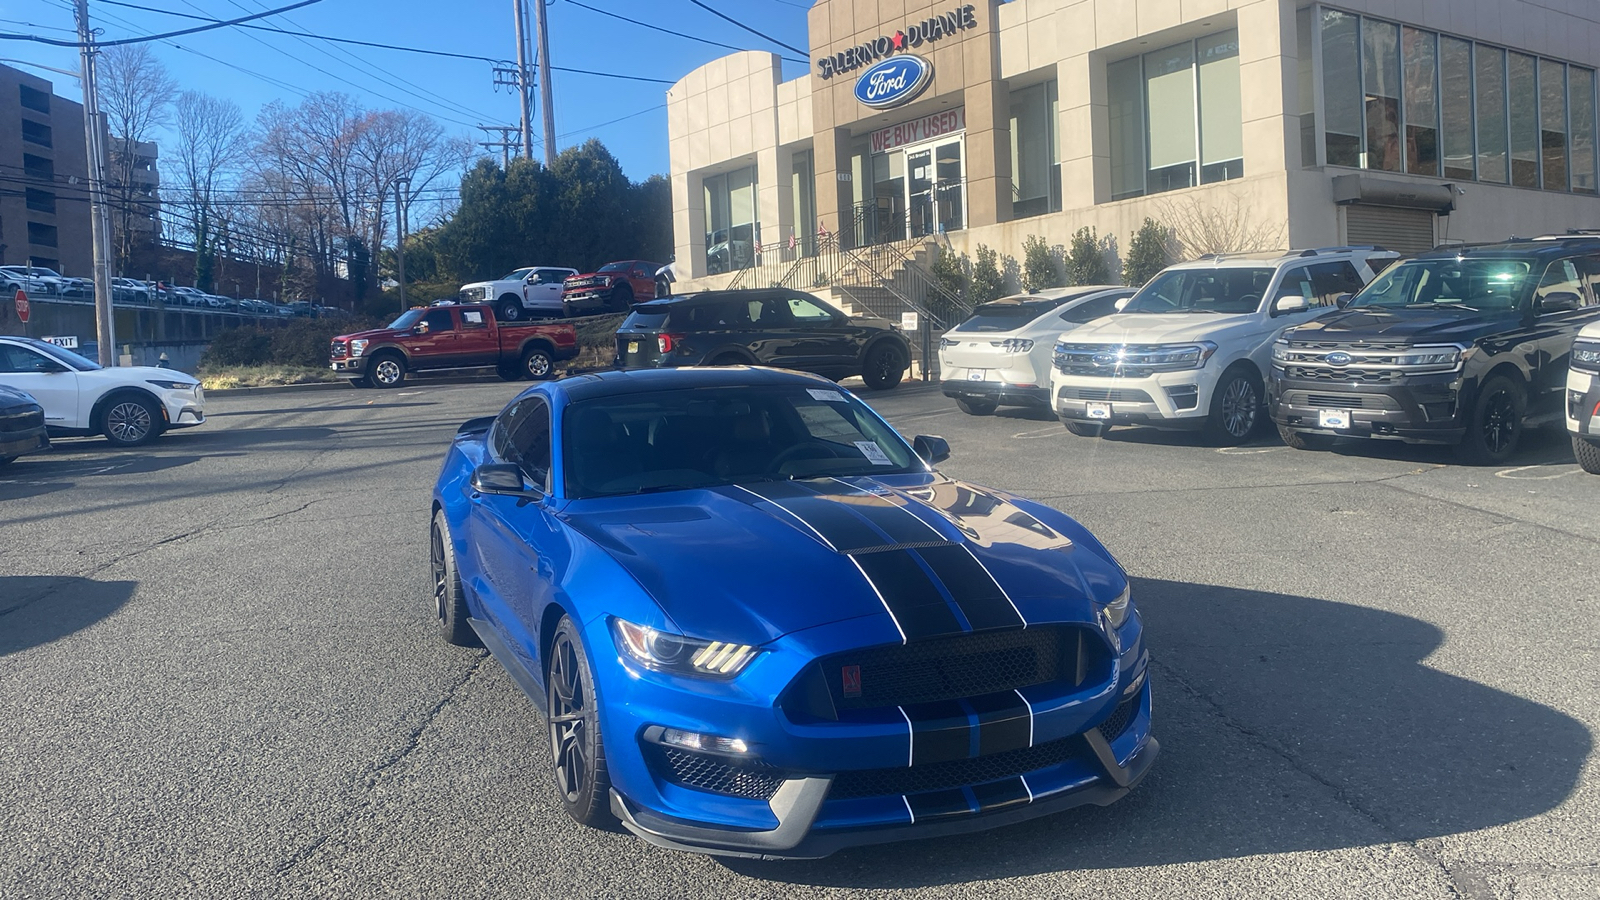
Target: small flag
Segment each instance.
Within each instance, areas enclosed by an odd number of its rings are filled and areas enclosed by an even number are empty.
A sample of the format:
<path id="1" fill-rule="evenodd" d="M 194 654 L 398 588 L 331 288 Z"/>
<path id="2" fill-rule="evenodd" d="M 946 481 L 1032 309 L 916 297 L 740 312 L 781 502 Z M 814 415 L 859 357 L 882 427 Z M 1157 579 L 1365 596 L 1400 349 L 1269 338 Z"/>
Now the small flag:
<path id="1" fill-rule="evenodd" d="M 792 231 L 788 243 L 788 249 L 796 249 L 797 245 L 797 234 Z"/>

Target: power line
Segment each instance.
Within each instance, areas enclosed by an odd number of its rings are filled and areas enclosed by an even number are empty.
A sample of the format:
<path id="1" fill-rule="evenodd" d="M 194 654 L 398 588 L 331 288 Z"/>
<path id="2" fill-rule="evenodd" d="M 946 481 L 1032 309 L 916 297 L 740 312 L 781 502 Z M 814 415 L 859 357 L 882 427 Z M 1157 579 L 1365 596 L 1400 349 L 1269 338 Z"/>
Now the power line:
<path id="1" fill-rule="evenodd" d="M 578 0 L 564 0 L 569 4 L 612 18 L 655 31 L 697 42 L 741 52 L 748 52 L 748 48 L 741 47 L 697 36 L 676 31 L 591 6 Z M 795 59 L 788 57 L 783 58 L 792 62 L 809 63 L 809 59 Z"/>
<path id="2" fill-rule="evenodd" d="M 300 2 L 287 6 L 233 19 L 187 29 L 135 38 L 93 42 L 93 47 L 102 48 L 160 40 L 221 28 L 275 15 L 321 2 L 321 0 L 300 0 Z M 59 47 L 82 48 L 86 44 L 76 41 L 64 41 L 33 35 L 6 33 L 0 33 L 0 39 L 25 40 L 37 42 Z"/>
<path id="3" fill-rule="evenodd" d="M 694 5 L 703 9 L 743 30 L 779 46 L 806 57 L 806 60 L 793 60 L 797 62 L 809 62 L 809 53 L 765 34 L 730 17 L 713 8 L 700 0 L 688 0 Z"/>
<path id="4" fill-rule="evenodd" d="M 558 140 L 594 131 L 606 126 L 630 119 L 664 108 L 667 104 L 661 103 L 645 109 L 575 131 L 568 132 L 557 136 Z"/>

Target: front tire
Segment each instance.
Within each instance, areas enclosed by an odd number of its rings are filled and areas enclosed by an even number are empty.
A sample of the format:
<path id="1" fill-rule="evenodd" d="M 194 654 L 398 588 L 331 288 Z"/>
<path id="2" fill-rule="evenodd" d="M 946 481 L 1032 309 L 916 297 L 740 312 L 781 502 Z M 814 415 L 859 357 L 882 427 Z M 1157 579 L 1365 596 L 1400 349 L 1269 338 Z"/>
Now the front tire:
<path id="1" fill-rule="evenodd" d="M 963 413 L 974 416 L 986 416 L 991 415 L 996 411 L 998 404 L 990 400 L 979 399 L 957 398 L 957 404 Z"/>
<path id="2" fill-rule="evenodd" d="M 442 509 L 435 512 L 430 530 L 430 559 L 434 585 L 434 598 L 440 633 L 443 641 L 457 646 L 470 647 L 482 646 L 468 619 L 470 614 L 467 607 L 447 521 Z"/>
<path id="3" fill-rule="evenodd" d="M 495 311 L 501 322 L 515 322 L 523 318 L 524 309 L 519 298 L 508 294 L 500 298 L 499 305 Z"/>
<path id="4" fill-rule="evenodd" d="M 627 285 L 620 285 L 612 291 L 610 298 L 610 304 L 613 311 L 618 312 L 626 312 L 633 302 L 633 290 Z"/>
<path id="5" fill-rule="evenodd" d="M 1283 426 L 1278 426 L 1278 433 L 1284 444 L 1292 449 L 1310 451 L 1329 450 L 1337 439 L 1330 435 L 1295 431 Z"/>
<path id="6" fill-rule="evenodd" d="M 1600 446 L 1579 435 L 1573 434 L 1571 439 L 1574 455 L 1578 464 L 1587 474 L 1600 475 Z"/>
<path id="7" fill-rule="evenodd" d="M 114 398 L 108 404 L 102 417 L 102 432 L 111 444 L 121 447 L 135 447 L 147 443 L 160 433 L 162 422 L 161 412 L 154 401 L 144 397 L 128 395 Z"/>
<path id="8" fill-rule="evenodd" d="M 608 825 L 612 819 L 608 806 L 609 778 L 598 714 L 598 701 L 593 674 L 584 651 L 578 628 L 570 617 L 564 615 L 556 626 L 546 667 L 546 682 L 554 780 L 563 809 L 575 822 L 592 827 Z"/>
<path id="9" fill-rule="evenodd" d="M 1210 441 L 1225 446 L 1233 446 L 1244 442 L 1252 436 L 1260 422 L 1263 404 L 1260 379 L 1253 370 L 1240 367 L 1225 373 L 1212 396 L 1211 408 L 1205 428 Z"/>
<path id="10" fill-rule="evenodd" d="M 523 376 L 531 380 L 547 380 L 553 373 L 553 361 L 548 351 L 540 348 L 530 348 L 524 354 L 521 360 L 520 371 Z"/>
<path id="11" fill-rule="evenodd" d="M 1100 437 L 1105 433 L 1107 426 L 1100 423 L 1094 423 L 1071 420 L 1063 420 L 1063 424 L 1070 434 L 1082 437 Z"/>
<path id="12" fill-rule="evenodd" d="M 393 353 L 388 353 L 375 358 L 370 365 L 368 377 L 375 387 L 386 389 L 399 387 L 404 382 L 406 374 L 406 367 L 403 357 Z"/>
<path id="13" fill-rule="evenodd" d="M 515 381 L 521 379 L 521 371 L 519 367 L 502 364 L 496 366 L 496 373 L 499 378 L 504 381 Z"/>
<path id="14" fill-rule="evenodd" d="M 361 377 L 350 379 L 349 383 L 354 388 L 363 389 L 373 388 L 373 383 L 369 376 L 361 376 Z"/>
<path id="15" fill-rule="evenodd" d="M 1522 421 L 1526 408 L 1526 396 L 1521 386 L 1505 376 L 1496 376 L 1486 381 L 1478 392 L 1465 436 L 1456 451 L 1463 462 L 1473 465 L 1492 465 L 1506 462 L 1515 455 L 1523 429 Z"/>
<path id="16" fill-rule="evenodd" d="M 898 348 L 886 341 L 872 348 L 864 360 L 862 378 L 868 388 L 872 390 L 887 390 L 896 387 L 903 379 L 906 369 L 906 362 Z"/>

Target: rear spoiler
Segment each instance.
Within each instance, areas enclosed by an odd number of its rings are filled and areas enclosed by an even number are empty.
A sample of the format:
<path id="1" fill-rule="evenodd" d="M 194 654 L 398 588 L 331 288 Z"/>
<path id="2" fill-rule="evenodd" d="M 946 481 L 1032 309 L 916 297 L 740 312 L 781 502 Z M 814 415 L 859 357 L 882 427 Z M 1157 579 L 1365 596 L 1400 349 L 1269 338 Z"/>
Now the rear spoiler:
<path id="1" fill-rule="evenodd" d="M 456 432 L 456 438 L 479 435 L 486 433 L 496 418 L 495 416 L 485 416 L 471 419 L 462 424 Z"/>

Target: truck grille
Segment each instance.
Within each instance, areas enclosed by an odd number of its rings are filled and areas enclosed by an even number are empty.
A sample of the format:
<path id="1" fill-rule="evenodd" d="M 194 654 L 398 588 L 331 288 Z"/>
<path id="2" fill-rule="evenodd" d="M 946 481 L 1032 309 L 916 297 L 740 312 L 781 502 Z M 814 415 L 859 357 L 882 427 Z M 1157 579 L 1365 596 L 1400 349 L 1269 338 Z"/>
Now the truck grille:
<path id="1" fill-rule="evenodd" d="M 1071 399 L 1087 401 L 1101 401 L 1131 403 L 1153 403 L 1152 399 L 1147 391 L 1136 389 L 1117 389 L 1073 387 L 1069 386 L 1061 388 L 1058 397 L 1062 399 Z"/>
<path id="2" fill-rule="evenodd" d="M 1335 382 L 1367 384 L 1385 384 L 1395 382 L 1402 374 L 1399 370 L 1367 370 L 1352 368 L 1337 368 L 1312 366 L 1289 365 L 1284 367 L 1285 373 L 1289 378 Z"/>
<path id="3" fill-rule="evenodd" d="M 348 348 L 346 342 L 342 341 L 333 341 L 331 349 L 331 355 L 333 359 L 342 359 L 346 357 L 348 353 Z"/>
<path id="4" fill-rule="evenodd" d="M 1283 399 L 1289 406 L 1331 409 L 1364 409 L 1387 410 L 1399 409 L 1398 404 L 1386 394 L 1316 393 L 1301 391 L 1286 391 Z"/>

